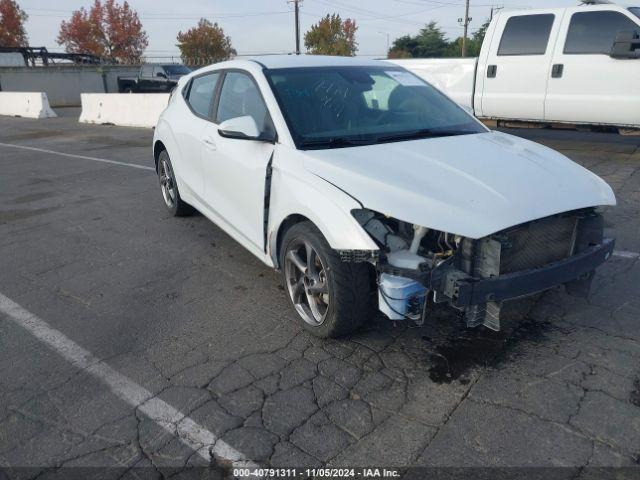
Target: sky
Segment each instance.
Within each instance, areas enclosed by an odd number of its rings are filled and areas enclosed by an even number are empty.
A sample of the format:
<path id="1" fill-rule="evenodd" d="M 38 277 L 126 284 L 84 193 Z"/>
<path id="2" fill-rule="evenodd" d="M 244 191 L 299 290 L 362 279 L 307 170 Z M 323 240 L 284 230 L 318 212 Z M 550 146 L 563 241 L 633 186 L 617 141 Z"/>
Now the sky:
<path id="1" fill-rule="evenodd" d="M 284 0 L 182 0 L 178 1 L 154 0 L 128 0 L 131 7 L 137 11 L 150 40 L 146 55 L 153 58 L 177 56 L 176 35 L 196 25 L 199 18 L 203 17 L 218 23 L 231 38 L 233 47 L 242 55 L 269 53 L 289 53 L 295 49 L 293 4 Z M 464 14 L 464 0 L 303 0 L 301 8 L 301 29 L 303 33 L 327 13 L 339 13 L 342 18 L 354 18 L 357 24 L 358 55 L 385 56 L 388 41 L 392 44 L 394 39 L 405 34 L 416 34 L 420 28 L 430 21 L 435 19 L 450 39 L 461 36 L 463 30 L 458 21 Z M 94 0 L 16 0 L 29 16 L 26 27 L 31 47 L 44 46 L 53 51 L 62 51 L 55 41 L 61 21 L 70 17 L 72 12 L 82 6 L 88 7 Z M 564 7 L 577 5 L 580 0 L 501 0 L 471 0 L 470 15 L 472 19 L 470 26 L 471 33 L 489 17 L 491 7 L 520 8 Z"/>

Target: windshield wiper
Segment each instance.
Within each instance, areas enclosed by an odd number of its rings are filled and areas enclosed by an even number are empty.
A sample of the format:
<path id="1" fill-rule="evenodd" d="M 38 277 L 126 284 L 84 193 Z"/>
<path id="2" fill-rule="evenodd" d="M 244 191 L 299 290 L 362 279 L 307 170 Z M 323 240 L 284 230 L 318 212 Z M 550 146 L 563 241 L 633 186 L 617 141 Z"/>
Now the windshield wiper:
<path id="1" fill-rule="evenodd" d="M 365 139 L 361 139 L 349 137 L 328 137 L 330 138 L 307 139 L 300 141 L 302 147 L 307 147 L 311 148 L 318 147 L 337 147 L 360 146 L 373 144 L 377 142 L 377 138 Z"/>
<path id="2" fill-rule="evenodd" d="M 479 133 L 481 132 L 470 130 L 442 130 L 421 129 L 407 132 L 401 132 L 378 137 L 376 142 L 385 142 L 399 140 L 406 140 L 426 138 L 432 138 L 465 135 Z"/>

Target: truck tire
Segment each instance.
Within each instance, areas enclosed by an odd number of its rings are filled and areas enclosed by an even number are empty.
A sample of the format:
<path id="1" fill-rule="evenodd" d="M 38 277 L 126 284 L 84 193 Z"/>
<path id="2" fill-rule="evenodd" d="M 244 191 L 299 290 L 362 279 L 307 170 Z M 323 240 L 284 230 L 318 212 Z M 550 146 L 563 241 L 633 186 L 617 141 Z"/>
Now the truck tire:
<path id="1" fill-rule="evenodd" d="M 159 154 L 157 172 L 160 184 L 162 194 L 165 205 L 172 215 L 177 217 L 184 216 L 188 216 L 194 213 L 194 209 L 188 204 L 181 199 L 172 165 L 167 151 L 165 149 Z"/>
<path id="2" fill-rule="evenodd" d="M 331 248 L 322 234 L 313 223 L 306 221 L 293 225 L 285 234 L 281 245 L 280 260 L 285 288 L 294 307 L 302 321 L 303 328 L 315 336 L 322 338 L 335 338 L 346 335 L 354 331 L 372 317 L 374 303 L 373 268 L 367 263 L 351 263 L 343 262 L 337 252 Z"/>

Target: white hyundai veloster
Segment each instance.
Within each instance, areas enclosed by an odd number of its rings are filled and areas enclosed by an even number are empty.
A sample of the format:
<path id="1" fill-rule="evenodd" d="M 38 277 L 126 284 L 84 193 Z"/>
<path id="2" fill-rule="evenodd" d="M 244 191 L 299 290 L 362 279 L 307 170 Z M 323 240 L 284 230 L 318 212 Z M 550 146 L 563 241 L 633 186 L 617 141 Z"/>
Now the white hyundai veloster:
<path id="1" fill-rule="evenodd" d="M 181 78 L 156 126 L 152 149 L 165 205 L 175 215 L 185 215 L 197 209 L 270 267 L 280 269 L 292 303 L 306 329 L 323 338 L 347 334 L 362 324 L 378 308 L 392 320 L 424 320 L 434 302 L 443 302 L 461 311 L 469 327 L 482 325 L 498 331 L 502 302 L 565 284 L 568 294 L 588 295 L 594 270 L 611 255 L 615 241 L 604 237 L 601 207 L 616 204 L 612 190 L 602 179 L 549 148 L 502 133 L 491 131 L 437 89 L 402 68 L 383 61 L 314 56 L 266 56 L 214 64 Z"/>

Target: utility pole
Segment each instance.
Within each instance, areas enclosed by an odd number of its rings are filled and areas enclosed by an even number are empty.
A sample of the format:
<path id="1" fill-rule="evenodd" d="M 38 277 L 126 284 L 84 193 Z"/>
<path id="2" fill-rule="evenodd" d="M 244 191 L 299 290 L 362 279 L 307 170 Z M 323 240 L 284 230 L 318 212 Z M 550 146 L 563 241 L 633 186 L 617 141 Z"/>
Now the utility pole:
<path id="1" fill-rule="evenodd" d="M 492 6 L 491 9 L 490 20 L 493 20 L 494 14 L 495 13 L 496 13 L 500 10 L 504 8 L 503 6 Z"/>
<path id="2" fill-rule="evenodd" d="M 472 18 L 469 17 L 470 0 L 466 0 L 465 13 L 464 19 L 459 19 L 459 22 L 463 22 L 464 32 L 462 42 L 462 57 L 466 57 L 467 49 L 468 31 L 468 27 L 471 22 Z"/>
<path id="3" fill-rule="evenodd" d="M 300 55 L 300 32 L 299 7 L 302 0 L 293 0 L 294 5 L 295 9 L 295 28 L 296 50 L 296 55 Z"/>

